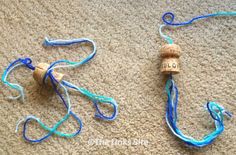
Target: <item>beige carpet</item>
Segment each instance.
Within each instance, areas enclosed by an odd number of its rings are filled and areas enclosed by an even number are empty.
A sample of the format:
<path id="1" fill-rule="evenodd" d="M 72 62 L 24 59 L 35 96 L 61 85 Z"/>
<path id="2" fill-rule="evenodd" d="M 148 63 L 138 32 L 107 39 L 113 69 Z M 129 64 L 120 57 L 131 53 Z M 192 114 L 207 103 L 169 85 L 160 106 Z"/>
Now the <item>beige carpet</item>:
<path id="1" fill-rule="evenodd" d="M 40 62 L 52 62 L 59 59 L 66 59 L 77 60 L 87 54 L 77 46 L 66 48 L 43 48 L 42 43 L 44 37 L 70 39 L 70 38 L 87 37 L 96 41 L 98 49 L 96 57 L 89 63 L 82 67 L 64 72 L 69 75 L 68 80 L 93 92 L 113 97 L 117 100 L 119 107 L 119 116 L 114 122 L 105 122 L 94 119 L 94 110 L 90 101 L 77 93 L 71 92 L 73 111 L 80 116 L 84 124 L 81 134 L 74 138 L 68 139 L 53 136 L 43 143 L 33 145 L 24 141 L 21 134 L 23 126 L 20 126 L 20 132 L 15 133 L 15 126 L 17 121 L 27 115 L 33 114 L 49 125 L 53 125 L 66 112 L 54 93 L 49 93 L 37 85 L 32 78 L 32 73 L 24 68 L 17 69 L 11 76 L 10 81 L 19 83 L 24 86 L 27 98 L 24 104 L 19 101 L 10 101 L 5 98 L 10 95 L 17 95 L 17 93 L 0 84 L 0 154 L 176 154 L 236 154 L 236 119 L 225 119 L 225 132 L 211 145 L 201 149 L 190 148 L 185 145 L 171 133 L 165 122 L 166 95 L 164 91 L 165 79 L 159 71 L 160 59 L 158 51 L 164 43 L 157 32 L 158 26 L 162 23 L 161 16 L 165 11 L 173 11 L 176 15 L 176 20 L 183 21 L 204 13 L 211 13 L 222 10 L 236 11 L 236 4 L 235 0 L 216 1 L 212 0 L 174 1 L 144 1 L 140 0 L 136 1 L 105 1 L 59 0 L 51 1 L 34 0 L 30 1 L 22 0 L 12 1 L 8 0 L 2 1 L 0 3 L 0 68 L 1 74 L 10 62 L 20 57 L 28 57 L 32 58 L 34 65 Z M 179 126 L 184 133 L 199 139 L 214 129 L 213 121 L 203 107 L 208 100 L 218 102 L 230 111 L 236 114 L 236 54 L 235 50 L 236 18 L 232 17 L 219 17 L 198 22 L 190 26 L 176 29 L 172 31 L 164 31 L 173 37 L 176 43 L 182 47 L 183 53 L 181 57 L 182 67 L 181 74 L 175 76 L 180 91 L 179 118 Z M 103 141 L 134 140 L 148 141 L 147 145 L 108 145 L 90 144 L 91 141 L 99 140 Z M 29 135 L 35 138 L 45 133 L 36 123 L 31 123 Z M 74 131 L 77 126 L 72 118 L 59 130 L 70 132 Z"/>

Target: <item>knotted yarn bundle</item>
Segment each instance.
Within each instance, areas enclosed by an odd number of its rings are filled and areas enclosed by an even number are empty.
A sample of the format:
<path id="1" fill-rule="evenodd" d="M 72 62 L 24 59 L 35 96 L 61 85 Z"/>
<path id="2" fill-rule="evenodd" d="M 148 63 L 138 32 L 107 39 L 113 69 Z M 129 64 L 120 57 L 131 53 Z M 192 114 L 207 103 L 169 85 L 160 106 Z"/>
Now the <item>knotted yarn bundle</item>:
<path id="1" fill-rule="evenodd" d="M 162 29 L 165 27 L 172 27 L 177 28 L 175 27 L 185 26 L 189 25 L 198 20 L 199 20 L 211 17 L 222 16 L 236 16 L 236 12 L 219 12 L 195 17 L 190 20 L 185 22 L 175 23 L 174 21 L 175 17 L 173 13 L 167 12 L 161 17 L 165 25 L 160 25 L 159 30 L 160 36 L 166 40 L 168 44 L 161 47 L 160 51 L 160 55 L 162 58 L 161 72 L 169 77 L 168 78 L 166 84 L 167 100 L 166 117 L 166 121 L 169 127 L 173 134 L 190 146 L 199 147 L 203 147 L 208 145 L 212 143 L 224 130 L 224 115 L 229 116 L 227 117 L 232 117 L 232 114 L 224 109 L 223 107 L 218 104 L 214 102 L 207 102 L 205 107 L 214 121 L 215 129 L 216 130 L 205 136 L 200 140 L 194 138 L 186 135 L 180 130 L 177 124 L 178 119 L 178 115 L 177 110 L 178 104 L 179 92 L 177 86 L 174 81 L 173 75 L 180 72 L 180 65 L 179 58 L 181 54 L 181 49 L 178 45 L 174 44 L 174 42 L 172 38 L 162 33 Z"/>
<path id="2" fill-rule="evenodd" d="M 10 63 L 10 64 L 5 70 L 2 76 L 2 82 L 7 86 L 19 92 L 19 96 L 9 97 L 11 99 L 20 99 L 24 102 L 25 99 L 24 90 L 22 86 L 16 83 L 10 83 L 7 79 L 11 72 L 16 68 L 20 66 L 23 66 L 33 71 L 33 75 L 35 80 L 40 83 L 50 85 L 54 90 L 57 95 L 62 102 L 66 110 L 66 115 L 51 127 L 48 126 L 44 123 L 37 117 L 33 115 L 28 115 L 25 119 L 21 120 L 17 123 L 16 130 L 17 131 L 20 124 L 24 122 L 23 129 L 23 138 L 27 141 L 33 143 L 38 143 L 43 141 L 47 139 L 52 135 L 56 135 L 62 137 L 70 138 L 74 137 L 80 133 L 83 125 L 81 119 L 72 111 L 70 97 L 68 90 L 73 90 L 78 92 L 82 94 L 92 101 L 96 111 L 95 113 L 95 117 L 102 120 L 109 121 L 116 119 L 118 112 L 118 104 L 113 98 L 105 96 L 98 95 L 91 92 L 84 88 L 75 85 L 63 79 L 63 74 L 55 72 L 55 69 L 60 68 L 76 68 L 90 61 L 96 54 L 96 47 L 95 42 L 87 38 L 83 38 L 68 40 L 50 40 L 46 38 L 44 42 L 44 46 L 66 46 L 76 44 L 86 43 L 92 45 L 92 51 L 87 57 L 82 60 L 78 62 L 71 61 L 63 59 L 54 62 L 49 65 L 42 63 L 35 67 L 32 63 L 32 60 L 29 58 L 20 58 Z M 37 139 L 33 139 L 27 136 L 27 126 L 30 121 L 36 121 L 43 129 L 47 131 L 47 134 Z M 73 133 L 65 133 L 57 130 L 71 115 L 77 122 L 79 126 L 77 130 Z M 113 112 L 111 116 L 107 116 L 100 110 L 99 105 L 104 104 L 109 105 L 113 108 Z"/>

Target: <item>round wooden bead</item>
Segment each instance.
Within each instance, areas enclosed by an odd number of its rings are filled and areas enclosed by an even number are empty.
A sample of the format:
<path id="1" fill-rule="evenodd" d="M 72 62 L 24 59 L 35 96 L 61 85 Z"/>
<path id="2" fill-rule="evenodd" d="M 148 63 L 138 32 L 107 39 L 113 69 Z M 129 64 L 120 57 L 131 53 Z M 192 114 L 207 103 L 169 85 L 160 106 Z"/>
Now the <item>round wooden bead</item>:
<path id="1" fill-rule="evenodd" d="M 181 49 L 179 45 L 173 44 L 167 44 L 163 46 L 162 46 L 160 50 L 160 55 L 162 58 L 169 57 L 180 57 L 180 55 Z"/>
<path id="2" fill-rule="evenodd" d="M 36 67 L 33 73 L 33 77 L 39 84 L 43 84 L 43 79 L 46 73 L 48 68 L 50 65 L 46 63 L 39 63 Z M 53 70 L 52 74 L 59 83 L 63 78 L 64 76 L 64 74 L 58 73 L 54 71 Z M 50 78 L 48 77 L 46 81 L 46 85 L 47 84 L 52 86 Z"/>
<path id="3" fill-rule="evenodd" d="M 179 60 L 178 58 L 174 58 L 170 57 L 168 58 L 164 58 L 161 65 L 161 72 L 164 74 L 176 74 L 180 72 Z"/>

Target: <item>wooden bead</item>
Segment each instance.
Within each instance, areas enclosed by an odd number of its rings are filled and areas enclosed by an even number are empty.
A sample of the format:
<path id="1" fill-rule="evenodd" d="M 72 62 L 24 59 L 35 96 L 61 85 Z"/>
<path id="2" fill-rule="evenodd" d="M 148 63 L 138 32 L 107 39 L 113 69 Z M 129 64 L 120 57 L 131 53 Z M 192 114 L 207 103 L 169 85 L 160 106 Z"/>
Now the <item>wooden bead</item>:
<path id="1" fill-rule="evenodd" d="M 160 54 L 162 58 L 167 57 L 180 57 L 180 55 L 181 49 L 179 45 L 173 44 L 167 44 L 163 46 L 162 46 L 160 50 Z"/>
<path id="2" fill-rule="evenodd" d="M 176 74 L 180 72 L 179 58 L 180 56 L 181 49 L 178 45 L 174 44 L 165 44 L 160 50 L 160 56 L 162 57 L 161 72 L 164 74 Z"/>
<path id="3" fill-rule="evenodd" d="M 176 74 L 180 72 L 179 59 L 177 58 L 170 58 L 172 57 L 163 59 L 161 67 L 161 72 L 164 74 Z"/>
<path id="4" fill-rule="evenodd" d="M 39 63 L 36 67 L 33 73 L 33 77 L 39 84 L 43 84 L 43 80 L 45 73 L 46 75 L 47 70 L 50 65 L 46 63 Z M 58 73 L 54 71 L 52 73 L 56 80 L 59 82 L 63 79 L 64 75 L 65 74 Z M 46 84 L 52 86 L 50 78 L 48 77 L 46 81 Z"/>

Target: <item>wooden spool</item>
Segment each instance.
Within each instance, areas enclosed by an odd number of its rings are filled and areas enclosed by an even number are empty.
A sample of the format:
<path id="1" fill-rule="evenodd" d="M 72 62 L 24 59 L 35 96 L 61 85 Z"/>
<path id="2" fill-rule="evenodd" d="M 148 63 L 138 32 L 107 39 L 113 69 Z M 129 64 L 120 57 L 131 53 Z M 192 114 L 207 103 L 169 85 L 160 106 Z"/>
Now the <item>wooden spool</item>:
<path id="1" fill-rule="evenodd" d="M 46 63 L 39 63 L 36 67 L 33 73 L 33 77 L 38 83 L 42 85 L 43 83 L 43 79 L 46 73 L 48 68 L 50 65 Z M 64 74 L 58 73 L 54 71 L 52 73 L 55 78 L 58 82 L 61 82 L 64 76 Z M 48 77 L 46 81 L 46 84 L 52 86 L 52 84 L 50 78 Z"/>
<path id="2" fill-rule="evenodd" d="M 180 55 L 181 49 L 178 45 L 174 44 L 167 44 L 163 46 L 162 46 L 160 50 L 160 56 L 162 57 L 161 72 L 164 74 L 178 74 L 180 71 L 179 59 Z"/>

